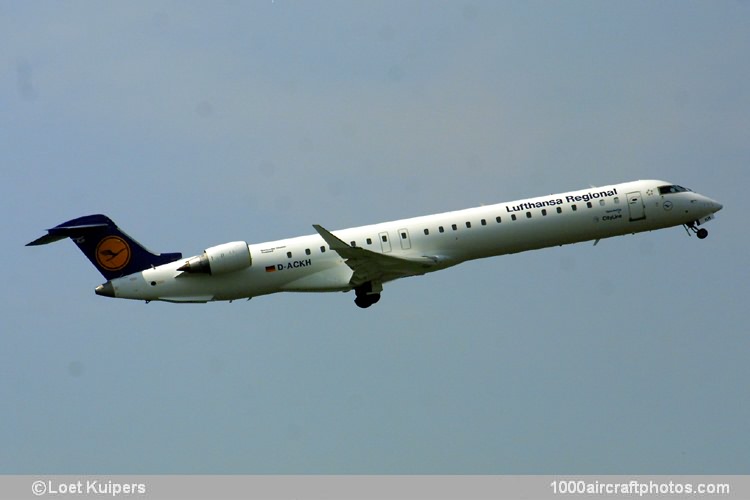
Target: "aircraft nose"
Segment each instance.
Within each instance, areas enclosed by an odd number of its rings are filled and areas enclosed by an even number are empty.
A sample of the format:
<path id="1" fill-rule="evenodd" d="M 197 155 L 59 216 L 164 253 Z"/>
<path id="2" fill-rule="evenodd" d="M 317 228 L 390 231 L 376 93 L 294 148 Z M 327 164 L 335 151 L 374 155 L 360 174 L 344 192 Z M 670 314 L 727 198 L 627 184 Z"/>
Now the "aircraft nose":
<path id="1" fill-rule="evenodd" d="M 723 207 L 724 206 L 720 203 L 712 199 L 708 198 L 706 198 L 706 200 L 705 204 L 711 211 L 713 213 L 720 211 Z"/>
<path id="2" fill-rule="evenodd" d="M 100 296 L 113 297 L 115 296 L 114 292 L 114 288 L 110 280 L 105 283 L 100 285 L 95 288 L 95 293 Z"/>

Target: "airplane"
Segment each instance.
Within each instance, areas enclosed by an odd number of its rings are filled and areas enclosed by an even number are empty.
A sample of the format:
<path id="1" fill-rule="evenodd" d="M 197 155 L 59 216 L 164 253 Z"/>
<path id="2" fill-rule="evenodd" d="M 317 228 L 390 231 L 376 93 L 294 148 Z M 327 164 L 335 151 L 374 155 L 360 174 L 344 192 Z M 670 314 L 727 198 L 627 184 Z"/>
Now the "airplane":
<path id="1" fill-rule="evenodd" d="M 179 303 L 203 303 L 213 301 L 230 301 L 282 292 L 355 292 L 355 305 L 366 309 L 380 300 L 384 284 L 405 277 L 418 276 L 452 267 L 465 261 L 593 240 L 595 246 L 601 239 L 682 225 L 703 240 L 709 232 L 702 226 L 723 208 L 720 203 L 681 186 L 658 180 L 635 181 L 491 205 L 340 230 L 332 232 L 317 224 L 313 224 L 316 234 L 256 244 L 236 241 L 207 248 L 200 254 L 184 259 L 181 253 L 152 253 L 118 228 L 110 218 L 101 214 L 79 217 L 49 229 L 47 234 L 27 244 L 34 247 L 70 237 L 107 281 L 95 289 L 95 294 L 106 297 Z"/>

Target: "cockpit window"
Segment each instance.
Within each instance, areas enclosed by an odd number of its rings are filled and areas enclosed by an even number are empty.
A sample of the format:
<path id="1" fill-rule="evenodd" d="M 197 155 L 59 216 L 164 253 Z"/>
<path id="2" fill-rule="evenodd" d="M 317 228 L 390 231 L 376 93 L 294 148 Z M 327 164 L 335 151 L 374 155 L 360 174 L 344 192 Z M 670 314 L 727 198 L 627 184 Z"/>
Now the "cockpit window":
<path id="1" fill-rule="evenodd" d="M 681 186 L 675 185 L 670 185 L 664 186 L 659 187 L 659 193 L 662 195 L 666 194 L 670 194 L 684 192 L 689 192 L 690 190 Z"/>

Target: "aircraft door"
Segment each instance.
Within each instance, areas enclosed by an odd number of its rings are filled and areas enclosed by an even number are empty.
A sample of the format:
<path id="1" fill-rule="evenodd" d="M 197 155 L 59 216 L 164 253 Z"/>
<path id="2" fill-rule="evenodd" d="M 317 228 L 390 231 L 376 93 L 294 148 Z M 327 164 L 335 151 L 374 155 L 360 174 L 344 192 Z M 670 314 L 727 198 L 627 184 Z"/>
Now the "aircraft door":
<path id="1" fill-rule="evenodd" d="M 398 230 L 399 235 L 400 239 L 401 247 L 403 250 L 407 250 L 411 248 L 411 244 L 408 229 L 404 228 Z"/>
<path id="2" fill-rule="evenodd" d="M 389 236 L 387 232 L 380 232 L 379 235 L 381 243 L 382 252 L 384 253 L 388 253 L 392 250 L 390 241 Z"/>
<path id="3" fill-rule="evenodd" d="M 645 208 L 643 202 L 641 194 L 638 190 L 627 194 L 630 221 L 634 221 L 641 220 L 646 218 L 645 212 Z"/>

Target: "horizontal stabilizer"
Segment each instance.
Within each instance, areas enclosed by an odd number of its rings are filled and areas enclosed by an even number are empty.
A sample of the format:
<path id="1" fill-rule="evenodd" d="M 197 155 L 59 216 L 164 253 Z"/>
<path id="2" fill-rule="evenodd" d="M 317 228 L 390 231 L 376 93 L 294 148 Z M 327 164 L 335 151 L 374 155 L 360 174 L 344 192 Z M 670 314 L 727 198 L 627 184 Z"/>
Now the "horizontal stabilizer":
<path id="1" fill-rule="evenodd" d="M 74 221 L 69 221 L 68 223 L 64 223 L 48 230 L 48 234 L 41 237 L 27 244 L 26 246 L 37 246 L 52 243 L 68 237 L 74 237 L 96 229 L 101 230 L 108 227 L 107 223 L 91 224 L 66 225 Z"/>

